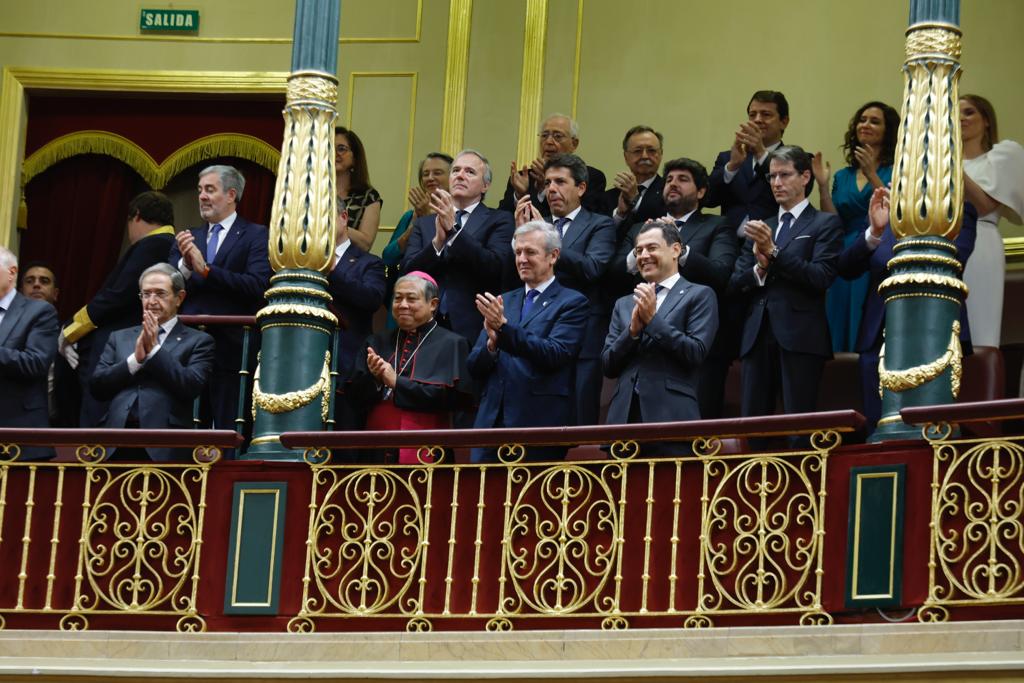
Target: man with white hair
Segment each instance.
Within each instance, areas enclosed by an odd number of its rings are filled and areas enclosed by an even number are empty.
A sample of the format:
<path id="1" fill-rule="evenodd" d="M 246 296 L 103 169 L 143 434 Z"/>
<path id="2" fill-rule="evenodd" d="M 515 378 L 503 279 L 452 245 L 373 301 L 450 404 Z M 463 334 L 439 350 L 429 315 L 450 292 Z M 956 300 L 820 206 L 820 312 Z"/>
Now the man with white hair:
<path id="1" fill-rule="evenodd" d="M 18 263 L 14 254 L 5 247 L 0 247 L 0 427 L 49 428 L 47 384 L 48 371 L 56 353 L 59 327 L 56 311 L 49 303 L 24 296 L 16 290 Z M 49 449 L 34 448 L 22 450 L 21 458 L 43 458 L 53 455 Z"/>
<path id="2" fill-rule="evenodd" d="M 515 230 L 514 247 L 516 268 L 523 285 L 500 296 L 484 293 L 477 296 L 476 305 L 484 319 L 484 326 L 468 359 L 470 372 L 484 386 L 474 428 L 563 426 L 575 424 L 574 367 L 584 340 L 590 303 L 583 294 L 559 284 L 555 276 L 555 265 L 560 255 L 561 237 L 553 226 L 541 220 L 533 220 L 522 225 Z M 525 458 L 532 461 L 564 458 L 566 447 L 530 447 Z M 497 452 L 493 449 L 475 448 L 472 455 L 473 462 L 497 462 Z"/>

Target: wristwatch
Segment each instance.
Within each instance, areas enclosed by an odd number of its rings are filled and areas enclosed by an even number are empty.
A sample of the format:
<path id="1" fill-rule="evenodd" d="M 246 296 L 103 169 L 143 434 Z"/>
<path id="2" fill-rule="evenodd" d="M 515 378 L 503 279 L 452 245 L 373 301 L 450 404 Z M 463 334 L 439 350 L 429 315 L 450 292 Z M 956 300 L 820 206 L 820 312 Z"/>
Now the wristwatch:
<path id="1" fill-rule="evenodd" d="M 774 261 L 777 257 L 779 253 L 779 249 L 777 245 L 773 245 L 772 249 L 768 256 L 770 260 Z"/>

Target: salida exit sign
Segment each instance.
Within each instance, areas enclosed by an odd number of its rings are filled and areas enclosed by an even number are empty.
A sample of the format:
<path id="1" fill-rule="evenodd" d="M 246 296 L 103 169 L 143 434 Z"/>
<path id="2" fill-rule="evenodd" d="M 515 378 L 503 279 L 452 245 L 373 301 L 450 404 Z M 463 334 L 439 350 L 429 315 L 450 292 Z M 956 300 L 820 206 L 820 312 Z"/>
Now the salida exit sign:
<path id="1" fill-rule="evenodd" d="M 161 9 L 141 9 L 140 28 L 141 33 L 168 32 L 197 32 L 199 27 L 199 10 Z"/>

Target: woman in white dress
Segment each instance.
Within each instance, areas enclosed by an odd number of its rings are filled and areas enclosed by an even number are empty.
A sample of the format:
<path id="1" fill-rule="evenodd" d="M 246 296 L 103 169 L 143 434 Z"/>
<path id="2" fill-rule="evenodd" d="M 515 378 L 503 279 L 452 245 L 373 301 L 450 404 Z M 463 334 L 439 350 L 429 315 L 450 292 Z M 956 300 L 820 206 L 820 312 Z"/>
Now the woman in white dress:
<path id="1" fill-rule="evenodd" d="M 996 114 L 989 101 L 978 95 L 963 95 L 959 102 L 963 144 L 965 200 L 970 202 L 977 208 L 979 216 L 975 249 L 966 266 L 964 280 L 970 290 L 967 307 L 973 345 L 999 347 L 1000 340 L 1005 272 L 1005 254 L 1002 238 L 997 227 L 1000 217 L 1021 225 L 1024 212 L 1024 147 L 1011 140 L 998 141 Z"/>

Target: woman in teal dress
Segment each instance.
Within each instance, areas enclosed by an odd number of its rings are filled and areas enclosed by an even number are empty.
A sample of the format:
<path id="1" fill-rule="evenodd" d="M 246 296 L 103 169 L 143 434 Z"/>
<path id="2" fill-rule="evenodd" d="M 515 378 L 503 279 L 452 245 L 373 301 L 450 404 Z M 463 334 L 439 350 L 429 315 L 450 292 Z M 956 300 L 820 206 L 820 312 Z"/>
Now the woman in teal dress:
<path id="1" fill-rule="evenodd" d="M 408 195 L 409 204 L 413 207 L 402 215 L 388 243 L 382 252 L 382 256 L 387 272 L 388 290 L 386 300 L 390 300 L 392 287 L 400 274 L 398 270 L 407 244 L 410 237 L 412 224 L 416 219 L 431 214 L 429 199 L 432 192 L 437 189 L 448 190 L 450 169 L 453 159 L 450 155 L 438 152 L 431 152 L 419 163 L 418 180 L 419 186 L 410 188 Z M 387 321 L 387 329 L 394 329 L 397 324 L 388 310 Z"/>
<path id="2" fill-rule="evenodd" d="M 884 102 L 872 101 L 861 106 L 850 121 L 843 147 L 848 166 L 838 171 L 829 187 L 830 165 L 822 160 L 820 152 L 815 155 L 813 167 L 820 194 L 820 210 L 838 214 L 844 225 L 844 249 L 858 239 L 864 239 L 864 233 L 868 226 L 868 205 L 875 188 L 886 186 L 890 183 L 899 122 L 899 113 Z M 854 349 L 864 300 L 868 285 L 868 273 L 854 280 L 836 279 L 827 294 L 827 314 L 834 352 L 848 352 Z"/>

